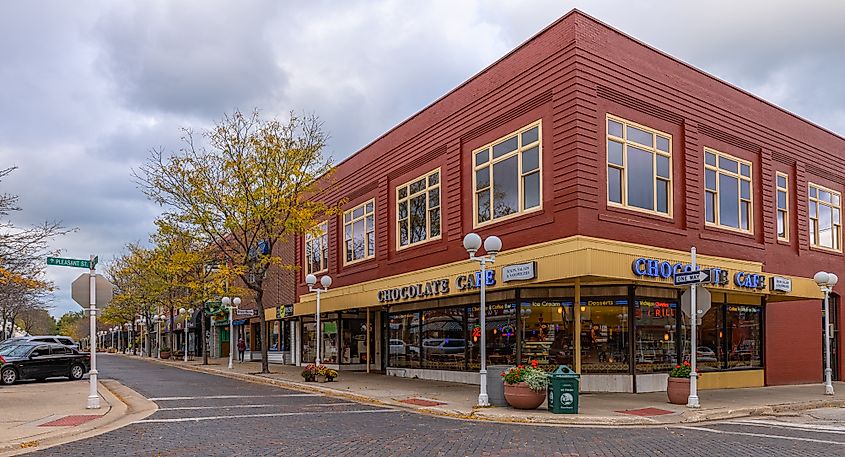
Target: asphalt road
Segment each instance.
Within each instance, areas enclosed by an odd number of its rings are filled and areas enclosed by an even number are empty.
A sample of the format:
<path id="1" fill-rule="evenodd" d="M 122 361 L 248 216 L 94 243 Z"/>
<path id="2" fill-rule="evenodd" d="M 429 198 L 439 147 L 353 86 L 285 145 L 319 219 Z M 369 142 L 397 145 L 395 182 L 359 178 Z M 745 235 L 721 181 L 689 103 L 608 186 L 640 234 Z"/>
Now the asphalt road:
<path id="1" fill-rule="evenodd" d="M 845 455 L 845 425 L 819 425 L 785 424 L 764 420 L 732 421 L 688 426 L 634 428 L 564 427 L 499 424 L 440 418 L 244 382 L 123 357 L 107 356 L 100 359 L 102 377 L 115 379 L 157 403 L 161 410 L 145 419 L 106 434 L 29 454 L 39 456 L 283 456 L 477 456 L 481 455 L 594 456 L 648 455 L 671 456 L 824 456 Z"/>

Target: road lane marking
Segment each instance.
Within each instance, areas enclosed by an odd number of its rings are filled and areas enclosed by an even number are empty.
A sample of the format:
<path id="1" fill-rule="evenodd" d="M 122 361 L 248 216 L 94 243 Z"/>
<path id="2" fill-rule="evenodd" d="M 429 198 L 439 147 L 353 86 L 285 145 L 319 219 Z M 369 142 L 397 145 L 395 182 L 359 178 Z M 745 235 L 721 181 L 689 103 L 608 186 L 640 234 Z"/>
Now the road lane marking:
<path id="1" fill-rule="evenodd" d="M 331 415 L 344 414 L 373 413 L 394 413 L 400 411 L 389 409 L 375 409 L 373 410 L 332 411 L 327 411 L 324 413 L 317 413 L 312 411 L 304 412 L 272 413 L 244 415 L 209 416 L 185 418 L 163 419 L 145 419 L 133 422 L 134 424 L 145 423 L 164 423 L 187 422 L 195 422 L 211 420 L 246 418 L 279 417 L 308 415 L 323 414 L 333 414 Z"/>
<path id="2" fill-rule="evenodd" d="M 710 433 L 734 435 L 758 437 L 763 438 L 772 438 L 788 440 L 809 442 L 826 444 L 845 445 L 845 442 L 807 438 L 778 435 L 745 432 L 741 432 L 722 430 L 712 429 L 703 427 L 687 426 L 676 426 L 675 428 L 697 431 L 710 432 Z"/>
<path id="3" fill-rule="evenodd" d="M 321 407 L 326 406 L 338 406 L 359 405 L 359 403 L 349 402 L 336 402 L 334 403 L 323 403 L 299 405 L 281 404 L 269 404 L 247 405 L 229 405 L 205 406 L 168 407 L 160 408 L 157 411 L 203 410 L 216 409 L 247 408 L 279 407 L 282 406 L 298 406 L 302 407 L 319 406 Z"/>
<path id="4" fill-rule="evenodd" d="M 157 397 L 147 398 L 151 401 L 167 401 L 188 400 L 211 399 L 236 399 L 259 398 L 265 398 L 304 397 L 310 397 L 321 396 L 320 394 L 302 393 L 296 394 L 285 394 L 263 395 L 223 395 L 201 396 L 162 397 Z"/>
<path id="5" fill-rule="evenodd" d="M 754 426 L 763 427 L 782 428 L 811 432 L 838 434 L 845 434 L 845 426 L 837 426 L 829 424 L 809 424 L 782 422 L 762 420 L 738 420 L 734 421 L 725 421 L 720 423 L 739 425 Z"/>

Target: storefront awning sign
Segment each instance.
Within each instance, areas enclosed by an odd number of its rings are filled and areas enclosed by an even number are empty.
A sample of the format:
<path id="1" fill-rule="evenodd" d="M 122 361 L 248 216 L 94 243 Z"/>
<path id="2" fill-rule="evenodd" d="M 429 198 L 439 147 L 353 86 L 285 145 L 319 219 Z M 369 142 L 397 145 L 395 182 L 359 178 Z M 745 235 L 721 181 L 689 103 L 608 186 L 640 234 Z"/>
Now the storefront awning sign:
<path id="1" fill-rule="evenodd" d="M 535 268 L 536 262 L 531 262 L 523 263 L 504 266 L 502 269 L 502 278 L 503 282 L 515 281 L 516 280 L 530 280 L 536 278 L 536 270 Z"/>
<path id="2" fill-rule="evenodd" d="M 772 291 L 788 293 L 792 291 L 792 280 L 789 278 L 778 276 L 773 276 L 771 279 L 771 283 L 770 287 Z"/>

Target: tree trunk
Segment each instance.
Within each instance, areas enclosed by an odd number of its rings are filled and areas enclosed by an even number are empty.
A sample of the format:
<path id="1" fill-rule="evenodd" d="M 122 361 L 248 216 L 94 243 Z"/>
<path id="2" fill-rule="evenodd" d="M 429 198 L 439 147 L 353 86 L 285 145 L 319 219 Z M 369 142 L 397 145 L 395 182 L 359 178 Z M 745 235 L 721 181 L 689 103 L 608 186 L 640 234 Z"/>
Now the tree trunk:
<path id="1" fill-rule="evenodd" d="M 256 291 L 256 301 L 260 322 L 260 330 L 261 348 L 262 360 L 261 358 L 262 369 L 261 373 L 264 374 L 269 373 L 268 350 L 269 341 L 266 337 L 267 333 L 266 327 L 267 325 L 263 305 L 263 289 L 259 287 L 259 290 Z"/>

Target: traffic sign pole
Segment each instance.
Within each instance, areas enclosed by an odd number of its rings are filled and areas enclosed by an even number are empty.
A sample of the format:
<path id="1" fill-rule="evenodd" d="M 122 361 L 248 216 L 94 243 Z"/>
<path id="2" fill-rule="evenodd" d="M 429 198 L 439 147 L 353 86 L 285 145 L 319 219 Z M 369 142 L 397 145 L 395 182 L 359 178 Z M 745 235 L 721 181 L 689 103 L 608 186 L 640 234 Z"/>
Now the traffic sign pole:
<path id="1" fill-rule="evenodd" d="M 98 374 L 96 362 L 97 348 L 97 341 L 96 334 L 97 330 L 96 321 L 96 314 L 97 310 L 96 303 L 96 273 L 95 269 L 96 263 L 95 256 L 91 255 L 90 259 L 89 278 L 90 290 L 89 301 L 90 339 L 91 340 L 90 351 L 89 394 L 87 404 L 87 409 L 100 409 L 100 403 L 97 391 L 97 380 Z"/>
<path id="2" fill-rule="evenodd" d="M 691 367 L 690 378 L 690 393 L 688 399 L 687 407 L 692 408 L 700 408 L 699 398 L 697 394 L 697 374 L 696 370 L 697 342 L 696 328 L 698 316 L 697 299 L 697 285 L 693 283 L 690 287 L 690 305 L 691 310 L 690 315 L 691 324 L 690 363 Z M 697 269 L 696 256 L 696 247 L 691 247 L 691 264 L 693 272 Z"/>

